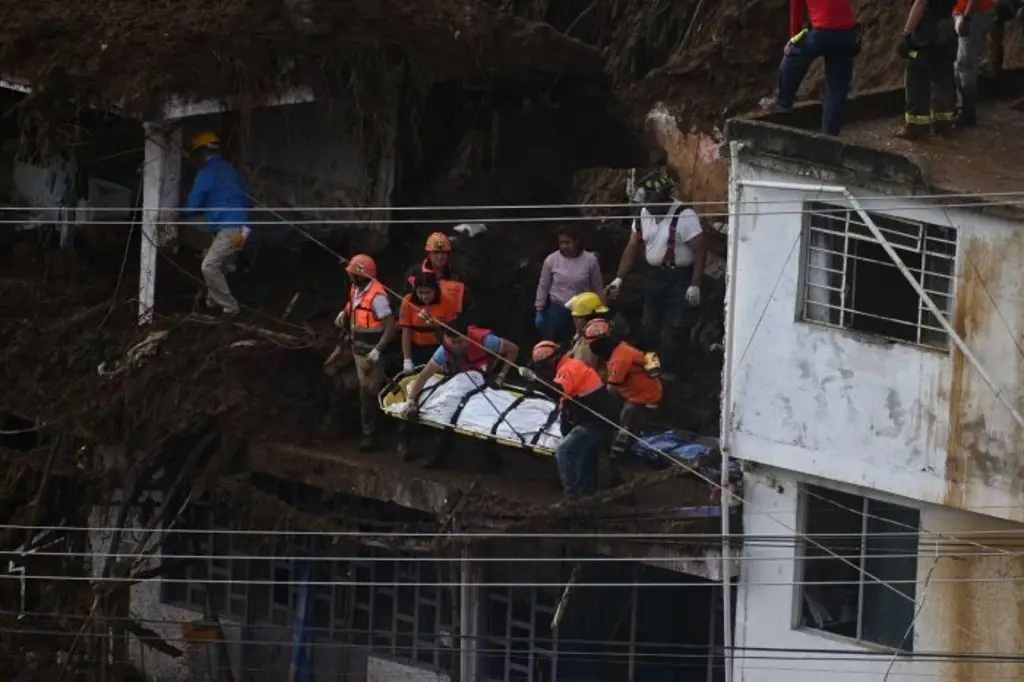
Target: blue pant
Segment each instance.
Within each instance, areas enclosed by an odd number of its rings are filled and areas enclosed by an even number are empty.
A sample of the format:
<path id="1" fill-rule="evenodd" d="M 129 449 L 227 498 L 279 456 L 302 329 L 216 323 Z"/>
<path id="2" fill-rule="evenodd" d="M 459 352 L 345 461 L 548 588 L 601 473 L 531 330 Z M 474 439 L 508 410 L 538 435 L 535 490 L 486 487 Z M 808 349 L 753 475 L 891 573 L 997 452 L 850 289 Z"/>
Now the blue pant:
<path id="1" fill-rule="evenodd" d="M 796 43 L 791 46 L 789 54 L 783 57 L 779 71 L 778 105 L 788 109 L 794 105 L 796 95 L 812 63 L 820 56 L 825 59 L 825 90 L 823 102 L 823 129 L 826 134 L 838 135 L 843 124 L 847 98 L 853 77 L 854 59 L 858 50 L 857 30 L 852 29 L 811 29 Z"/>
<path id="2" fill-rule="evenodd" d="M 550 300 L 544 311 L 544 323 L 539 331 L 542 340 L 549 340 L 558 343 L 563 343 L 571 339 L 576 334 L 571 313 L 565 305 Z"/>
<path id="3" fill-rule="evenodd" d="M 574 426 L 556 447 L 556 461 L 564 492 L 566 496 L 591 495 L 596 492 L 598 467 L 601 448 L 608 447 L 607 439 L 608 429 L 598 424 L 591 423 Z"/>

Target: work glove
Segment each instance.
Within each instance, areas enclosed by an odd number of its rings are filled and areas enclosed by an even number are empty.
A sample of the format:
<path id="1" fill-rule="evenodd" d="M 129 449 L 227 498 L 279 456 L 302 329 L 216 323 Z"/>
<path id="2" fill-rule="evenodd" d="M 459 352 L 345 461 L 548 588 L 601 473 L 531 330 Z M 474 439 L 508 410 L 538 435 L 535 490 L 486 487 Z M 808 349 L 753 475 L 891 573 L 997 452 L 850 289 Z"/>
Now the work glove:
<path id="1" fill-rule="evenodd" d="M 492 381 L 494 388 L 499 389 L 503 389 L 505 383 L 506 377 L 500 374 L 496 375 Z"/>
<path id="2" fill-rule="evenodd" d="M 699 287 L 695 285 L 690 285 L 686 291 L 686 298 L 687 302 L 691 307 L 695 307 L 700 304 L 701 296 L 701 292 Z"/>
<path id="3" fill-rule="evenodd" d="M 346 328 L 347 320 L 347 314 L 343 309 L 336 317 L 334 321 L 335 326 L 342 329 Z"/>
<path id="4" fill-rule="evenodd" d="M 900 57 L 904 59 L 909 59 L 914 46 L 910 35 L 903 35 L 898 45 L 897 50 Z"/>
<path id="5" fill-rule="evenodd" d="M 538 310 L 535 314 L 534 322 L 536 327 L 539 329 L 543 327 L 545 318 L 543 310 Z"/>
<path id="6" fill-rule="evenodd" d="M 412 399 L 407 401 L 403 411 L 403 415 L 407 418 L 415 418 L 418 414 L 419 409 L 418 398 L 414 400 Z"/>
<path id="7" fill-rule="evenodd" d="M 606 293 L 609 298 L 613 298 L 617 297 L 621 288 L 622 284 L 622 280 L 620 277 L 616 277 L 611 283 L 609 283 L 605 289 Z"/>
<path id="8" fill-rule="evenodd" d="M 368 360 L 372 363 L 377 363 L 381 357 L 381 353 L 378 349 L 374 348 L 366 356 Z"/>
<path id="9" fill-rule="evenodd" d="M 519 376 L 523 379 L 527 381 L 537 381 L 538 378 L 535 372 L 531 369 L 527 367 L 519 367 L 518 370 Z"/>
<path id="10" fill-rule="evenodd" d="M 247 227 L 243 227 L 231 233 L 230 238 L 232 244 L 237 247 L 242 247 L 246 242 L 252 229 Z"/>
<path id="11" fill-rule="evenodd" d="M 412 359 L 408 358 L 403 360 L 403 372 L 411 372 L 414 368 L 414 364 Z"/>

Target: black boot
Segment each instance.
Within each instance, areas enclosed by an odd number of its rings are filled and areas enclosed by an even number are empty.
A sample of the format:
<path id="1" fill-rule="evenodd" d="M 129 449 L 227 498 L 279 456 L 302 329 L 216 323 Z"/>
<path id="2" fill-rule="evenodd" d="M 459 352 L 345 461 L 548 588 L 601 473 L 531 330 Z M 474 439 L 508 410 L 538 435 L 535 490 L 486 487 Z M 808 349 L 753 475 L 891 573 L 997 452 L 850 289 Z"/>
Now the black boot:
<path id="1" fill-rule="evenodd" d="M 973 97 L 968 97 L 964 96 L 963 100 L 957 116 L 956 123 L 957 127 L 967 127 L 975 125 L 977 121 L 975 103 Z"/>
<path id="2" fill-rule="evenodd" d="M 378 450 L 378 443 L 376 437 L 371 434 L 364 434 L 358 444 L 358 450 L 361 452 L 372 452 Z"/>

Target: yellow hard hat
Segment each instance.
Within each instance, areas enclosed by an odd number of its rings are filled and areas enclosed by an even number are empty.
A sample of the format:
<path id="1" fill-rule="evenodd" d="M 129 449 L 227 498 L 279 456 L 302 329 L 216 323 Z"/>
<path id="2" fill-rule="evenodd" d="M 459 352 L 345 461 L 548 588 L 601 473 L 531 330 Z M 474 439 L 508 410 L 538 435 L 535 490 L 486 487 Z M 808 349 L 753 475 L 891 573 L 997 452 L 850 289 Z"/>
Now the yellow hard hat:
<path id="1" fill-rule="evenodd" d="M 578 294 L 573 297 L 565 304 L 573 317 L 584 317 L 599 313 L 604 313 L 609 312 L 609 308 L 605 306 L 600 297 L 594 292 L 589 291 Z"/>
<path id="2" fill-rule="evenodd" d="M 220 143 L 220 138 L 216 133 L 209 131 L 196 134 L 192 139 L 192 150 L 195 151 L 203 147 L 208 147 L 217 148 Z"/>

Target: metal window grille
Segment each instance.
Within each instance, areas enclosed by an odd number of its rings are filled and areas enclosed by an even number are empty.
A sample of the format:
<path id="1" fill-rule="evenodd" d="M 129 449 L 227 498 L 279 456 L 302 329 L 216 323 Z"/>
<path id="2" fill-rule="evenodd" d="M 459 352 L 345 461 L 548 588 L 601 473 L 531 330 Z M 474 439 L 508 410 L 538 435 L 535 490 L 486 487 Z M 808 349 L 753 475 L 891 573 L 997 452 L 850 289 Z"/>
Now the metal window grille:
<path id="1" fill-rule="evenodd" d="M 489 682 L 546 682 L 556 679 L 558 641 L 550 627 L 560 594 L 557 589 L 533 588 L 494 588 L 487 591 L 485 596 L 486 630 L 489 636 L 484 642 L 485 654 L 484 677 Z"/>
<path id="2" fill-rule="evenodd" d="M 805 321 L 862 332 L 933 348 L 948 349 L 949 337 L 885 252 L 856 211 L 845 207 L 815 202 L 805 204 L 805 226 L 802 301 L 799 317 Z M 947 317 L 952 307 L 957 237 L 956 229 L 870 213 L 872 219 L 920 284 Z"/>
<path id="3" fill-rule="evenodd" d="M 918 534 L 921 516 L 916 509 L 811 485 L 804 485 L 801 490 L 800 504 L 803 532 L 815 542 L 804 539 L 801 544 L 798 623 L 803 627 L 908 652 L 913 651 L 913 629 L 917 573 Z"/>
<path id="4" fill-rule="evenodd" d="M 257 555 L 242 536 L 228 533 L 194 533 L 170 534 L 164 546 L 165 556 L 204 556 L 170 573 L 161 585 L 161 602 L 199 611 L 205 611 L 207 580 L 232 581 L 212 585 L 214 606 L 223 617 L 263 629 L 291 627 L 296 614 L 298 585 L 289 584 L 302 578 L 295 556 L 325 558 L 311 562 L 311 582 L 339 584 L 312 587 L 312 635 L 339 642 L 352 641 L 395 659 L 447 671 L 453 660 L 451 634 L 452 597 L 449 590 L 432 585 L 449 579 L 438 575 L 432 562 L 410 560 L 383 548 L 362 548 L 363 560 L 330 560 L 325 538 L 308 536 L 281 536 Z M 186 511 L 185 525 L 191 529 L 231 530 L 230 519 L 219 519 L 210 507 L 195 506 Z M 353 589 L 352 614 L 348 614 L 350 583 L 354 579 L 360 583 Z"/>

